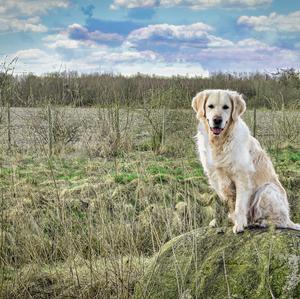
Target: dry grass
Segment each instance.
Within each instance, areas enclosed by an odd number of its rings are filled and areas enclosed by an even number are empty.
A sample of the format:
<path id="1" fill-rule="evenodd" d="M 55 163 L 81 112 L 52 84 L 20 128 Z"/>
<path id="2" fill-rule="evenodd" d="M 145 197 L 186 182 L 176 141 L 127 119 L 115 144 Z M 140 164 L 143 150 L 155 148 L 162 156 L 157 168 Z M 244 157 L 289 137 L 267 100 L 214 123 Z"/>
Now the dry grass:
<path id="1" fill-rule="evenodd" d="M 29 121 L 44 113 L 37 109 L 14 109 L 12 114 L 14 131 L 12 152 L 6 153 L 5 135 L 2 135 L 2 153 L 0 163 L 0 223 L 1 229 L 0 242 L 0 298 L 130 298 L 149 261 L 165 242 L 177 235 L 201 226 L 205 226 L 217 215 L 219 225 L 226 224 L 226 211 L 208 186 L 196 157 L 192 137 L 195 132 L 195 120 L 191 111 L 179 111 L 171 110 L 166 113 L 165 141 L 154 152 L 151 143 L 151 126 L 141 111 L 125 110 L 113 107 L 105 110 L 93 109 L 71 109 L 61 110 L 65 118 L 57 118 L 65 128 L 75 120 L 80 124 L 76 132 L 78 140 L 71 142 L 60 142 L 53 144 L 57 149 L 50 159 L 47 155 L 47 140 L 37 137 L 39 133 L 33 129 L 28 130 Z M 282 135 L 279 141 L 276 136 L 261 136 L 264 142 L 274 145 L 270 151 L 276 167 L 288 191 L 292 207 L 292 216 L 295 221 L 300 221 L 299 193 L 300 175 L 299 171 L 300 161 L 299 150 L 295 149 L 299 141 Z M 268 112 L 258 112 L 259 133 L 263 127 L 272 129 L 273 124 Z M 246 115 L 246 119 L 251 125 L 251 112 Z M 295 146 L 282 148 L 288 143 Z M 42 124 L 36 121 L 35 126 Z"/>
<path id="2" fill-rule="evenodd" d="M 187 146 L 181 150 L 179 144 L 188 144 L 188 151 L 192 149 L 192 137 L 196 132 L 196 120 L 192 109 L 186 110 L 171 110 L 166 108 L 140 109 L 120 108 L 117 104 L 107 108 L 80 108 L 52 107 L 52 129 L 55 151 L 88 155 L 95 156 L 112 156 L 135 150 L 152 149 L 158 152 L 166 150 L 172 155 L 176 154 L 186 155 Z M 48 124 L 47 107 L 43 108 L 10 108 L 11 122 L 10 126 L 12 133 L 11 144 L 17 152 L 44 152 L 48 150 Z M 257 112 L 256 129 L 257 137 L 266 148 L 280 148 L 290 145 L 298 148 L 300 144 L 299 130 L 300 132 L 299 110 L 259 110 Z M 0 139 L 1 149 L 8 148 L 7 131 L 7 108 L 0 107 L 1 116 L 0 123 Z M 245 113 L 244 118 L 251 129 L 253 128 L 253 110 Z"/>

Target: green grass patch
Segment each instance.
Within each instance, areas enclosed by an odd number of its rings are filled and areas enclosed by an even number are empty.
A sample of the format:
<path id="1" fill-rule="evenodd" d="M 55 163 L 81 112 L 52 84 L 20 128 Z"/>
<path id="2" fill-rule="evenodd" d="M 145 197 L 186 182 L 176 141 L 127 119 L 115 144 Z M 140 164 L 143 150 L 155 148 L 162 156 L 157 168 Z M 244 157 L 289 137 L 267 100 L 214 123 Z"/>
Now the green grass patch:
<path id="1" fill-rule="evenodd" d="M 270 149 L 269 151 L 270 155 L 276 159 L 277 161 L 284 162 L 300 162 L 300 150 L 295 148 L 289 147 L 288 147 L 284 149 L 275 150 L 277 149 Z"/>
<path id="2" fill-rule="evenodd" d="M 152 175 L 162 174 L 166 174 L 170 173 L 170 171 L 167 167 L 159 165 L 149 165 L 151 166 L 147 167 L 147 172 Z"/>
<path id="3" fill-rule="evenodd" d="M 138 174 L 134 173 L 121 173 L 123 174 L 119 174 L 115 175 L 114 180 L 115 178 L 115 182 L 121 184 L 125 184 L 129 183 L 138 178 Z"/>

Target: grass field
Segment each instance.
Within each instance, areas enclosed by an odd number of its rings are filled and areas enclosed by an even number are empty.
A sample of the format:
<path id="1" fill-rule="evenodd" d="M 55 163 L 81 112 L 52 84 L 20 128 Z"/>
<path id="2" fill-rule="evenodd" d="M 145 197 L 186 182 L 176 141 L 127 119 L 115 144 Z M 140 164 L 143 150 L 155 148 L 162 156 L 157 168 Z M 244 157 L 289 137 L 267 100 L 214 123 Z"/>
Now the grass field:
<path id="1" fill-rule="evenodd" d="M 208 224 L 215 217 L 219 225 L 227 225 L 226 209 L 209 187 L 197 159 L 193 138 L 196 132 L 196 121 L 192 111 L 182 110 L 127 110 L 114 107 L 110 109 L 54 108 L 52 114 L 52 156 L 48 157 L 49 145 L 49 130 L 46 110 L 12 108 L 11 144 L 8 152 L 7 133 L 7 120 L 3 119 L 1 131 L 0 189 L 0 217 L 1 221 L 0 250 L 1 261 L 0 282 L 0 298 L 130 298 L 141 278 L 150 260 L 166 241 L 182 233 Z M 300 221 L 299 187 L 300 183 L 299 112 L 285 112 L 257 111 L 257 135 L 270 154 L 280 178 L 288 193 L 293 221 Z M 253 125 L 252 111 L 244 116 L 251 129 Z"/>

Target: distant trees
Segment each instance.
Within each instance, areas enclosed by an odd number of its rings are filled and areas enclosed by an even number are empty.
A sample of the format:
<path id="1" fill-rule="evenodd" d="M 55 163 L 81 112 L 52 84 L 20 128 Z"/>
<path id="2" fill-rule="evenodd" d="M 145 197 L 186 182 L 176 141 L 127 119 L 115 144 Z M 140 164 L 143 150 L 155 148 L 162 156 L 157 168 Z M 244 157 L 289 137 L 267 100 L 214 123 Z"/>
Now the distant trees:
<path id="1" fill-rule="evenodd" d="M 284 103 L 285 108 L 294 107 L 300 100 L 300 75 L 293 69 L 284 69 L 274 73 L 267 74 L 257 73 L 214 73 L 208 78 L 190 78 L 177 76 L 172 78 L 138 75 L 130 77 L 111 74 L 80 74 L 73 72 L 48 73 L 42 76 L 37 76 L 33 74 L 21 75 L 13 75 L 6 71 L 0 71 L 0 82 L 1 106 L 5 106 L 7 90 L 10 90 L 10 106 L 41 106 L 49 103 L 60 105 L 85 106 L 97 105 L 104 107 L 116 102 L 121 106 L 143 107 L 145 100 L 153 99 L 153 94 L 159 94 L 165 101 L 164 106 L 171 108 L 189 108 L 192 97 L 199 91 L 209 88 L 232 89 L 244 94 L 250 108 L 254 106 L 270 108 L 271 104 L 278 103 L 279 108 Z"/>

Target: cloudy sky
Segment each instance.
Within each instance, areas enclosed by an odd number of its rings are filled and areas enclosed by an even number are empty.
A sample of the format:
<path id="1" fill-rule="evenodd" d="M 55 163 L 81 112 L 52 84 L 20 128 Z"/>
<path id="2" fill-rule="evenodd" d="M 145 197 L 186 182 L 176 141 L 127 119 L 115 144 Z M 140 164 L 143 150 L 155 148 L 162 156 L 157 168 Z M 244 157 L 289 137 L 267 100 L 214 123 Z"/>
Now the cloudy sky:
<path id="1" fill-rule="evenodd" d="M 0 0 L 0 62 L 7 61 L 13 57 L 18 57 L 16 72 L 31 72 L 39 74 L 56 71 L 106 72 L 129 75 L 137 73 L 164 75 L 201 75 L 205 76 L 214 71 L 244 72 L 255 71 L 273 71 L 278 68 L 289 67 L 300 69 L 300 0 L 110 0 L 83 1 L 79 0 Z"/>

